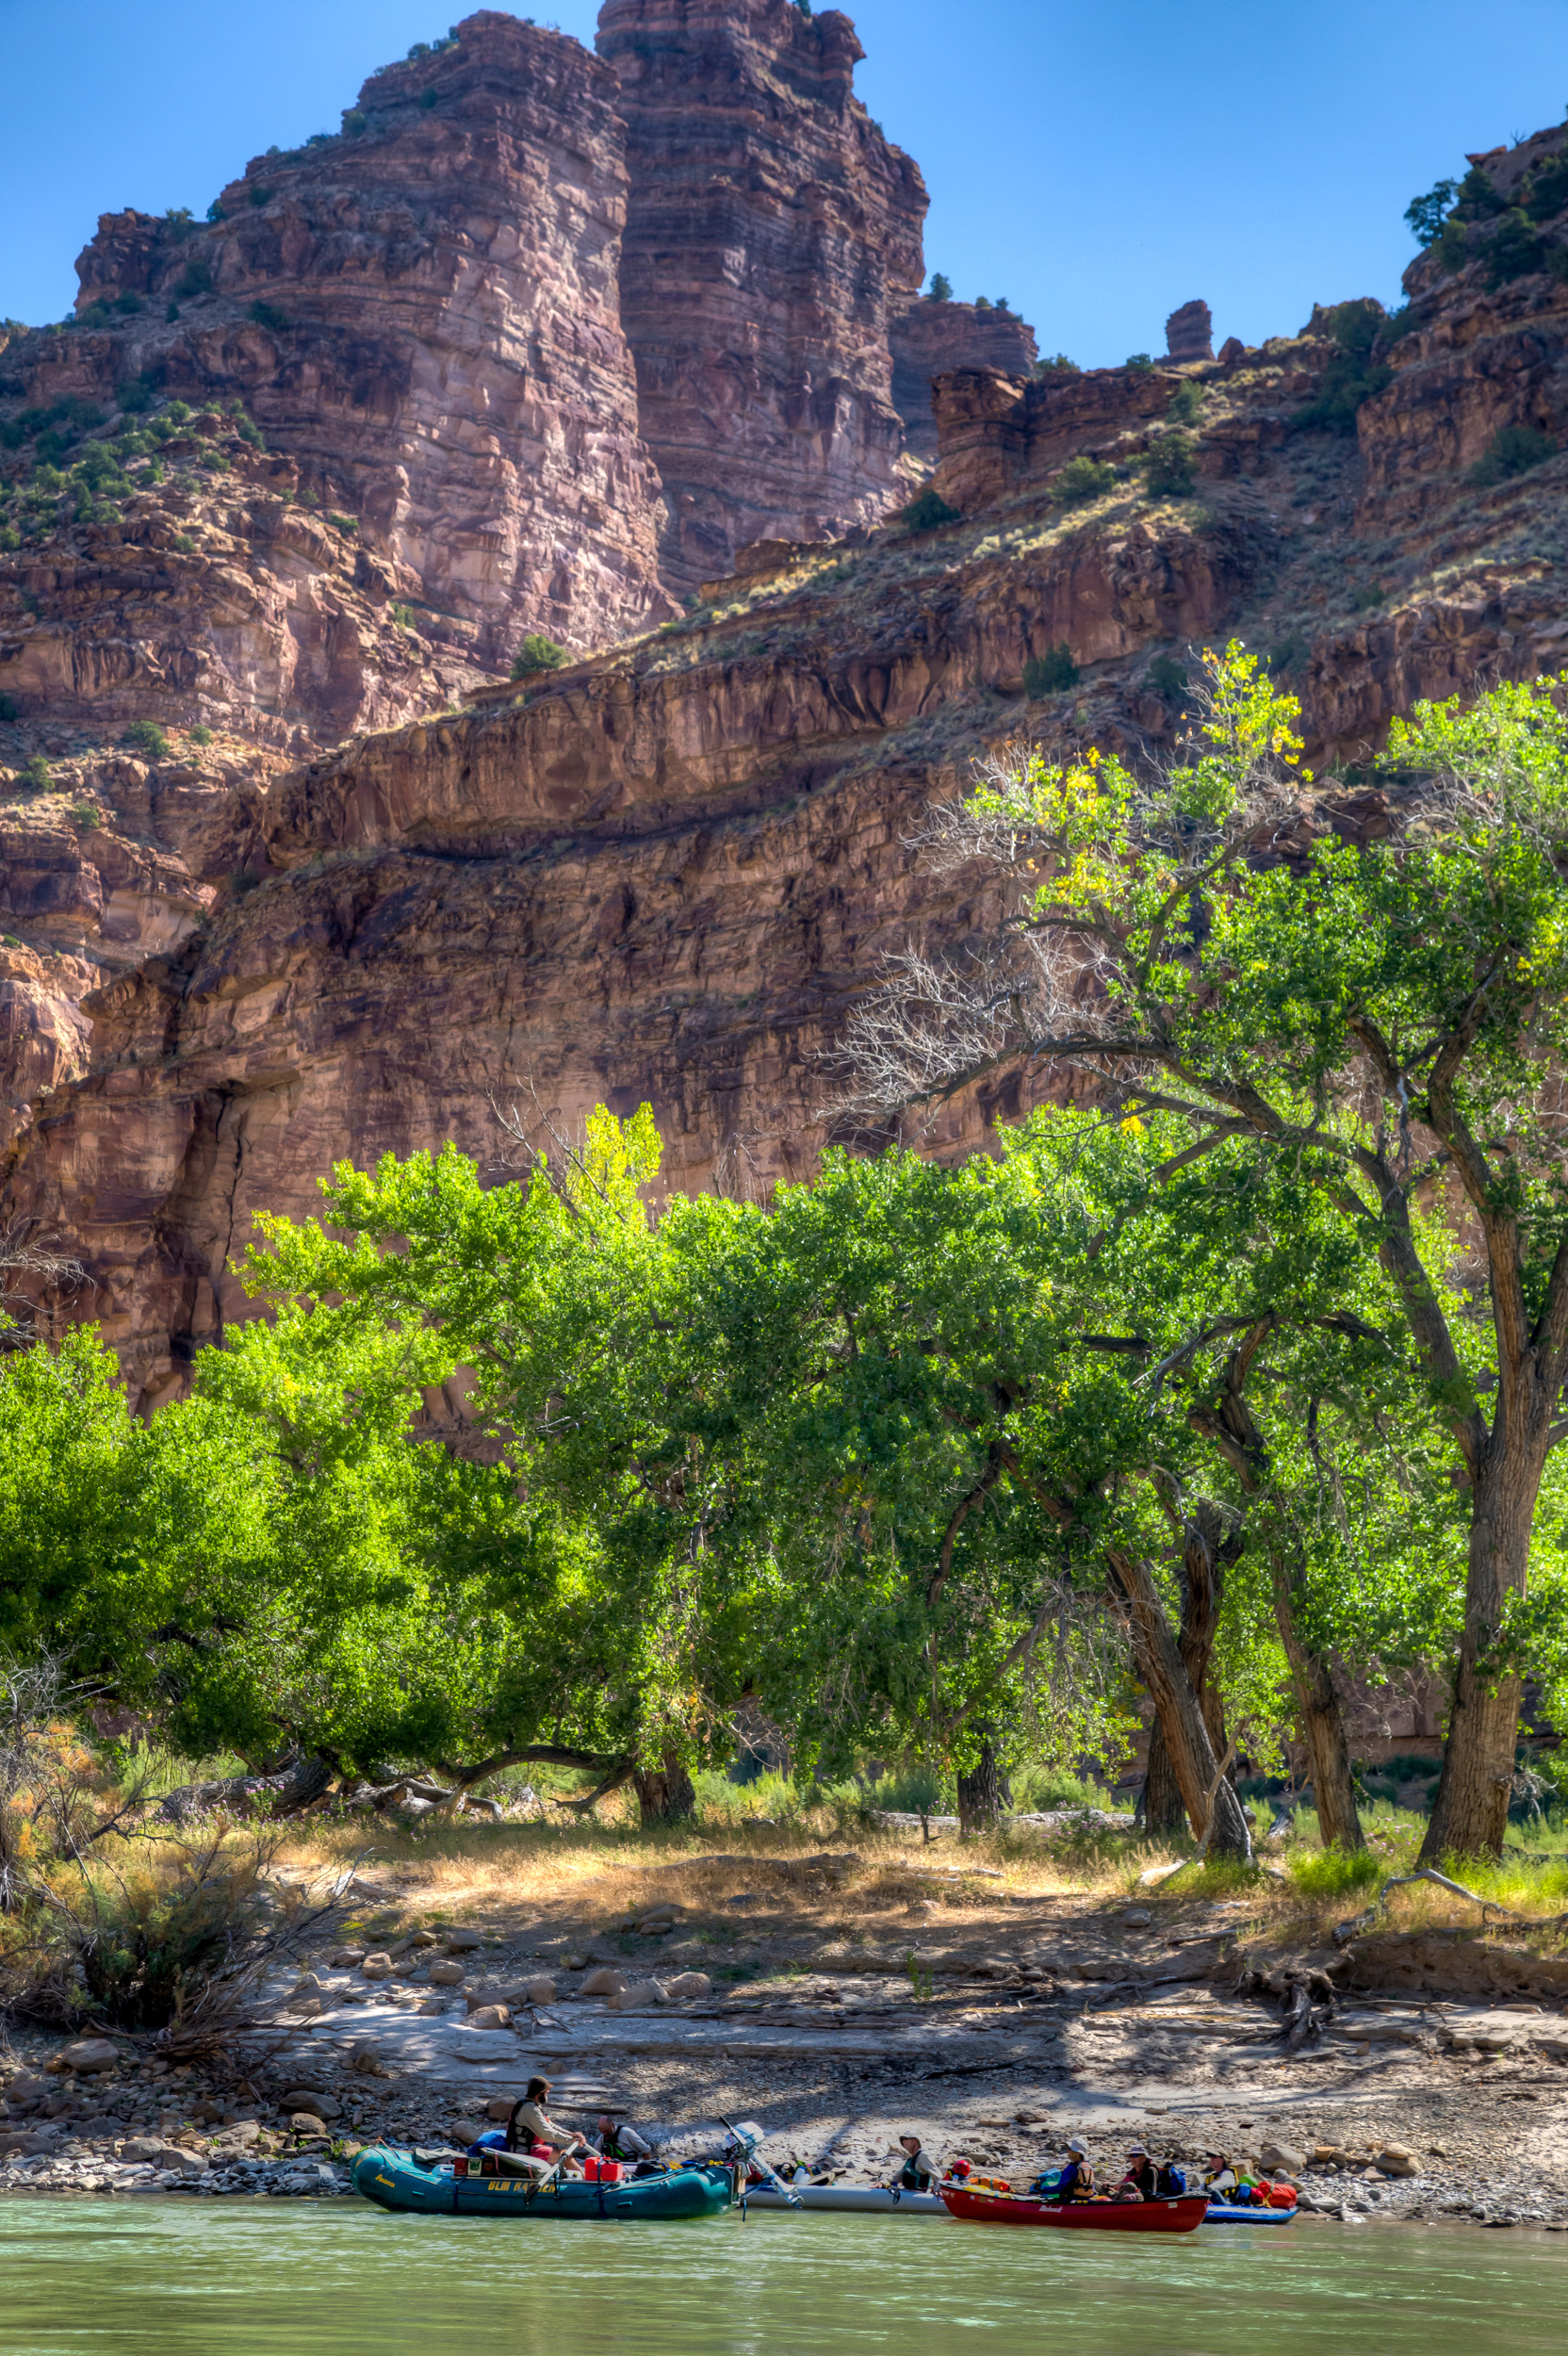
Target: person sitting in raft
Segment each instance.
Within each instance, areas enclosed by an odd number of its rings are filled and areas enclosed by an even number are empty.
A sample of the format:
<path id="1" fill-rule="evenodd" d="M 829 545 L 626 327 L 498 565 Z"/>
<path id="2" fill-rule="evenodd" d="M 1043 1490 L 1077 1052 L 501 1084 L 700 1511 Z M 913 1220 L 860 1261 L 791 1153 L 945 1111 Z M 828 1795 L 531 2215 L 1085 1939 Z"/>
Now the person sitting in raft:
<path id="1" fill-rule="evenodd" d="M 906 2192 L 932 2192 L 939 2179 L 939 2171 L 923 2151 L 919 2134 L 912 2132 L 902 2135 L 897 2140 L 905 2155 L 903 2164 L 892 2180 L 892 2186 Z"/>
<path id="2" fill-rule="evenodd" d="M 1153 2200 L 1157 2194 L 1157 2173 L 1145 2147 L 1136 2144 L 1127 2153 L 1128 2167 L 1116 2196 L 1119 2199 L 1136 2198 L 1140 2200 Z"/>
<path id="3" fill-rule="evenodd" d="M 540 2076 L 529 2081 L 525 2098 L 514 2106 L 508 2125 L 505 2150 L 545 2161 L 547 2166 L 560 2162 L 563 2174 L 580 2172 L 569 2164 L 575 2155 L 587 2148 L 584 2138 L 579 2133 L 562 2129 L 550 2120 L 545 2108 L 550 2093 L 549 2083 Z"/>
<path id="4" fill-rule="evenodd" d="M 609 2114 L 601 2114 L 597 2120 L 596 2149 L 601 2157 L 633 2166 L 653 2162 L 652 2146 L 628 2121 L 618 2122 Z"/>
<path id="5" fill-rule="evenodd" d="M 1233 2202 L 1238 2191 L 1238 2176 L 1222 2152 L 1211 2151 L 1205 2155 L 1204 2189 L 1211 2199 L 1223 2202 Z"/>
<path id="6" fill-rule="evenodd" d="M 1070 2137 L 1066 2144 L 1067 2160 L 1059 2172 L 1055 2186 L 1047 2196 L 1052 2201 L 1064 2203 L 1072 2201 L 1096 2198 L 1093 2168 L 1089 2163 L 1086 2145 L 1079 2137 Z"/>

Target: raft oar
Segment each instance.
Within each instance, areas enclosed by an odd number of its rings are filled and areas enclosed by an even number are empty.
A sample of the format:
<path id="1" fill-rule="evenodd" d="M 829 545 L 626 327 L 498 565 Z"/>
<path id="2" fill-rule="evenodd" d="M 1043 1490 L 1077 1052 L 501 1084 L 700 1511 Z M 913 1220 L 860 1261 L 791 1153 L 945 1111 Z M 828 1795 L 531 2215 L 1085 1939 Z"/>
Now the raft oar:
<path id="1" fill-rule="evenodd" d="M 800 2196 L 786 2184 L 770 2164 L 758 2161 L 765 2178 L 786 2200 L 791 2206 L 799 2209 L 804 2207 Z M 744 2140 L 732 2123 L 720 2113 L 720 2121 L 737 2143 L 744 2148 Z M 748 2161 L 755 2156 L 755 2145 L 744 2152 Z"/>

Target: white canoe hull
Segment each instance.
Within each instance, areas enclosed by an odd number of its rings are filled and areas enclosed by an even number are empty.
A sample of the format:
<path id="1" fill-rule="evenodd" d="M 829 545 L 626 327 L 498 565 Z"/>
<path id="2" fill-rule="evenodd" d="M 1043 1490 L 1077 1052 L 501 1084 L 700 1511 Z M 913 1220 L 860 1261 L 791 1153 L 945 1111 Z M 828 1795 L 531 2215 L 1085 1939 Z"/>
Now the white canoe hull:
<path id="1" fill-rule="evenodd" d="M 794 2188 L 800 2206 L 807 2211 L 870 2212 L 901 2215 L 945 2217 L 950 2213 L 937 2195 L 906 2192 L 896 2195 L 886 2189 L 868 2185 L 807 2185 Z M 748 2187 L 745 2196 L 747 2207 L 773 2210 L 788 2210 L 792 2204 L 774 2187 Z"/>

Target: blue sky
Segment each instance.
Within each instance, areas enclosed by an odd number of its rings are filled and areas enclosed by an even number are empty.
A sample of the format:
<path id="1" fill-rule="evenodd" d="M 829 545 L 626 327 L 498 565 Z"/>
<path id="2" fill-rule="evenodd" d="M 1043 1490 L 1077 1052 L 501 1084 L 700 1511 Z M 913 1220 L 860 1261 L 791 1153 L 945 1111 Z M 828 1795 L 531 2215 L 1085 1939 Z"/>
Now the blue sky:
<path id="1" fill-rule="evenodd" d="M 851 10 L 868 54 L 856 84 L 874 117 L 922 164 L 932 196 L 926 256 L 963 294 L 1004 295 L 1035 323 L 1043 348 L 1097 366 L 1161 346 L 1166 312 L 1197 294 L 1212 303 L 1217 335 L 1253 340 L 1300 325 L 1314 303 L 1369 293 L 1390 302 L 1413 249 L 1400 216 L 1410 196 L 1462 168 L 1462 156 L 1562 119 L 1568 98 L 1568 11 L 1550 0 L 1317 0 L 1311 8 L 1241 0 L 864 0 Z M 64 315 L 76 289 L 72 265 L 102 209 L 204 206 L 252 154 L 335 127 L 366 74 L 450 21 L 449 0 L 279 0 L 238 8 L 229 0 L 0 0 L 8 99 L 0 159 L 0 314 L 38 321 Z M 591 41 L 596 5 L 562 0 L 560 28 Z"/>

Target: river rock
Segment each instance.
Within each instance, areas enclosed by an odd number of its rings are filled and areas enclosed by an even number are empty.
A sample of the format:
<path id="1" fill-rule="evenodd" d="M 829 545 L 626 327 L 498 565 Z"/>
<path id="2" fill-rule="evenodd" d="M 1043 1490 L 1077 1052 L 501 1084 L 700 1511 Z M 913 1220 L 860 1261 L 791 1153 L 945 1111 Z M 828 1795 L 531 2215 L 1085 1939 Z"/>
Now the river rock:
<path id="1" fill-rule="evenodd" d="M 608 1999 L 610 2008 L 619 2011 L 645 2009 L 650 2005 L 664 2001 L 665 1990 L 658 1982 L 651 1979 L 624 1985 Z"/>
<path id="2" fill-rule="evenodd" d="M 605 1966 L 590 1971 L 582 1983 L 581 1992 L 584 1996 L 612 1998 L 620 1994 L 627 1985 L 624 1977 L 617 1970 Z"/>
<path id="3" fill-rule="evenodd" d="M 549 2004 L 556 2001 L 558 1992 L 555 1981 L 547 1976 L 535 1976 L 522 1983 L 520 1988 L 511 1993 L 506 2001 L 514 2005 L 520 2002 L 526 2005 Z"/>
<path id="4" fill-rule="evenodd" d="M 250 2148 L 259 2140 L 260 2123 L 253 2119 L 238 2120 L 213 2138 L 212 2148 L 214 2151 L 231 2155 Z"/>
<path id="5" fill-rule="evenodd" d="M 460 1987 L 466 1977 L 464 1966 L 452 1959 L 434 1963 L 430 1969 L 428 1976 L 432 1985 L 445 1987 Z"/>
<path id="6" fill-rule="evenodd" d="M 1262 2167 L 1271 2170 L 1284 2170 L 1298 2174 L 1307 2165 L 1306 2155 L 1300 2149 L 1276 2140 L 1268 2140 L 1261 2148 L 1259 2156 Z"/>
<path id="7" fill-rule="evenodd" d="M 43 2099 L 52 2089 L 49 2080 L 24 2070 L 9 2080 L 6 2087 L 6 2100 L 10 2106 L 23 2110 L 29 2109 Z"/>
<path id="8" fill-rule="evenodd" d="M 466 2116 L 453 2119 L 449 2124 L 448 2132 L 450 2138 L 454 2143 L 466 2147 L 478 2141 L 489 2130 L 484 2122 Z"/>
<path id="9" fill-rule="evenodd" d="M 502 2003 L 479 2005 L 468 2014 L 468 2026 L 477 2029 L 500 2030 L 512 2026 L 512 2016 L 509 2007 Z"/>
<path id="10" fill-rule="evenodd" d="M 362 1965 L 366 1959 L 368 1951 L 362 1946 L 341 1946 L 331 1951 L 327 1959 L 330 1966 L 336 1969 L 355 1969 Z"/>
<path id="11" fill-rule="evenodd" d="M 485 2105 L 486 2118 L 493 2122 L 509 2122 L 514 2105 L 513 2099 L 509 2096 L 493 2097 Z"/>
<path id="12" fill-rule="evenodd" d="M 377 1951 L 366 1955 L 360 1966 L 361 1972 L 366 1979 L 380 1980 L 391 1975 L 393 1965 L 391 1955 L 384 1951 Z"/>
<path id="13" fill-rule="evenodd" d="M 697 1971 L 686 1971 L 676 1975 L 664 1982 L 664 1994 L 667 1999 L 678 2001 L 694 2001 L 710 1996 L 712 1989 L 712 1981 L 707 1973 Z"/>
<path id="14" fill-rule="evenodd" d="M 1408 2148 L 1401 2145 L 1387 2145 L 1379 2152 L 1376 2165 L 1380 2173 L 1387 2177 L 1405 2178 L 1415 2177 L 1419 2172 L 1419 2165 L 1414 2155 Z"/>
<path id="15" fill-rule="evenodd" d="M 335 2119 L 341 2113 L 341 2104 L 335 2096 L 304 2088 L 295 2088 L 285 2094 L 280 2100 L 280 2108 L 292 2114 L 314 2114 L 322 2120 Z"/>
<path id="16" fill-rule="evenodd" d="M 473 1952 L 482 1947 L 484 1941 L 482 1932 L 469 1928 L 455 1928 L 445 1934 L 445 1944 L 449 1953 L 454 1955 Z"/>
<path id="17" fill-rule="evenodd" d="M 98 2073 L 114 2069 L 122 2058 L 120 2049 L 108 2039 L 91 2037 L 79 2040 L 66 2048 L 60 2057 L 65 2067 L 81 2074 Z"/>
<path id="18" fill-rule="evenodd" d="M 200 2152 L 175 2143 L 159 2143 L 149 2155 L 155 2167 L 161 2169 L 173 2169 L 188 2175 L 205 2174 L 208 2168 L 207 2158 Z"/>

